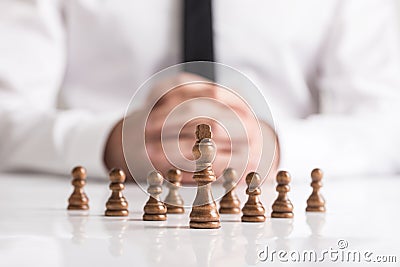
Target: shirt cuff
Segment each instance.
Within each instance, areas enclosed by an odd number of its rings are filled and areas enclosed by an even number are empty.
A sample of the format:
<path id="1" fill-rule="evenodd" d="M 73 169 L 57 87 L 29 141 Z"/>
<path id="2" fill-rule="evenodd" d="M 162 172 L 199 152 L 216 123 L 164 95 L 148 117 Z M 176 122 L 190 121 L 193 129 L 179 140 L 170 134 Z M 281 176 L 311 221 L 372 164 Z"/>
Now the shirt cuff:
<path id="1" fill-rule="evenodd" d="M 94 115 L 87 118 L 76 126 L 71 137 L 67 157 L 68 164 L 72 167 L 75 166 L 80 165 L 86 168 L 88 174 L 88 178 L 98 178 L 103 179 L 108 177 L 108 171 L 104 162 L 104 151 L 106 143 L 111 132 L 117 123 L 124 117 L 120 114 L 108 114 Z"/>

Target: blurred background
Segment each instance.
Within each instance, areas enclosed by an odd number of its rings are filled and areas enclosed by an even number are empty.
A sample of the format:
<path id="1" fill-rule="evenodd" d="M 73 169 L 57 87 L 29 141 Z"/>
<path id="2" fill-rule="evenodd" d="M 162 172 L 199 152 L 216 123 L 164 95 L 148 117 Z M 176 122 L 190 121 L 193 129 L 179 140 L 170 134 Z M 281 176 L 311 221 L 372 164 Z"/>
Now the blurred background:
<path id="1" fill-rule="evenodd" d="M 146 173 L 155 168 L 164 173 L 190 159 L 196 124 L 206 122 L 212 125 L 215 142 L 219 148 L 214 164 L 218 176 L 236 160 L 247 164 L 240 173 L 256 170 L 264 177 L 274 176 L 278 169 L 288 170 L 298 179 L 304 179 L 314 167 L 320 167 L 333 177 L 370 176 L 399 173 L 400 125 L 397 118 L 400 111 L 400 2 L 396 0 L 357 0 L 253 1 L 244 3 L 238 0 L 192 1 L 123 1 L 75 0 L 71 1 L 27 0 L 25 1 L 0 1 L 0 136 L 0 171 L 35 172 L 66 176 L 74 166 L 83 165 L 94 178 L 106 179 L 108 171 L 114 167 L 122 168 L 129 175 L 145 182 Z M 217 62 L 231 70 L 225 72 L 214 66 L 205 72 L 187 68 L 175 73 L 170 66 L 193 61 Z M 186 101 L 206 97 L 225 105 L 225 109 L 210 104 L 188 103 Z M 227 114 L 228 108 L 236 112 L 243 125 L 226 130 L 235 124 Z M 202 81 L 202 86 L 183 86 L 169 94 L 164 89 Z M 208 82 L 216 82 L 233 90 L 236 94 L 229 94 Z M 186 103 L 185 110 L 172 116 L 174 109 Z M 207 115 L 196 121 L 187 118 L 197 118 L 201 111 L 208 111 Z M 233 73 L 238 73 L 247 78 L 245 83 Z M 133 152 L 128 160 L 124 151 Z M 128 138 L 123 145 L 122 132 Z M 158 72 L 157 83 L 151 81 Z M 123 129 L 124 118 L 129 121 Z M 164 148 L 169 148 L 168 159 Z M 243 127 L 245 134 L 238 134 Z M 137 93 L 144 87 L 144 93 Z"/>

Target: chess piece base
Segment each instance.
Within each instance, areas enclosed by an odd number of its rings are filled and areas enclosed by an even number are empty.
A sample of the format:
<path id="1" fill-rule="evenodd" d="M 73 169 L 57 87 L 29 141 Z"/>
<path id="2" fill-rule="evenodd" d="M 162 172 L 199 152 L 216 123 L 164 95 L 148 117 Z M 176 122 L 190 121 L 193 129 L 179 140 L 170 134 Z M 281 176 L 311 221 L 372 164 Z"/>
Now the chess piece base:
<path id="1" fill-rule="evenodd" d="M 272 212 L 271 215 L 272 218 L 293 218 L 294 216 L 292 212 Z"/>
<path id="2" fill-rule="evenodd" d="M 258 216 L 244 216 L 246 215 L 242 216 L 241 220 L 243 221 L 241 222 L 265 222 L 266 218 L 266 217 L 262 215 Z"/>
<path id="3" fill-rule="evenodd" d="M 167 218 L 168 217 L 164 214 L 144 214 L 143 216 L 143 220 L 146 221 L 165 221 Z"/>
<path id="4" fill-rule="evenodd" d="M 233 208 L 225 208 L 221 207 L 219 210 L 219 213 L 222 214 L 240 214 L 241 211 L 240 208 L 237 207 Z"/>
<path id="5" fill-rule="evenodd" d="M 324 212 L 326 211 L 325 207 L 321 206 L 323 207 L 307 207 L 306 210 L 308 212 Z"/>
<path id="6" fill-rule="evenodd" d="M 213 222 L 198 222 L 190 221 L 190 228 L 199 229 L 216 229 L 220 228 L 220 223 L 219 221 Z"/>
<path id="7" fill-rule="evenodd" d="M 68 205 L 67 209 L 70 210 L 88 210 L 89 208 L 89 206 L 85 204 L 81 205 Z"/>
<path id="8" fill-rule="evenodd" d="M 192 210 L 190 214 L 190 226 L 191 228 L 210 229 L 219 228 L 220 226 L 220 218 L 215 202 L 212 203 L 199 206 L 193 206 Z"/>
<path id="9" fill-rule="evenodd" d="M 176 206 L 166 205 L 167 209 L 167 214 L 183 214 L 185 211 L 183 207 Z"/>
<path id="10" fill-rule="evenodd" d="M 129 215 L 129 211 L 127 210 L 106 210 L 105 212 L 105 216 L 127 216 Z"/>

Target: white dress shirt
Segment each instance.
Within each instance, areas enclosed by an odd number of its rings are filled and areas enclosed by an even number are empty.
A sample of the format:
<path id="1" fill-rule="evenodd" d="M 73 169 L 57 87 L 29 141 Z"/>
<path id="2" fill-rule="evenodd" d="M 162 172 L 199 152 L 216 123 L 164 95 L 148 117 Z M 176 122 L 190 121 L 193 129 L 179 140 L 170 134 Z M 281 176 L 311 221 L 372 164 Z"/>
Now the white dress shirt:
<path id="1" fill-rule="evenodd" d="M 213 5 L 213 19 L 216 61 L 232 66 L 250 77 L 266 95 L 273 113 L 281 146 L 282 168 L 292 172 L 293 176 L 308 179 L 312 167 L 322 167 L 330 176 L 384 173 L 392 173 L 400 170 L 400 121 L 400 61 L 396 6 L 395 0 L 251 0 L 214 0 Z M 181 40 L 181 1 L 167 0 L 126 1 L 118 0 L 20 0 L 0 0 L 0 168 L 4 170 L 23 169 L 67 174 L 74 165 L 84 165 L 91 176 L 105 177 L 103 152 L 106 140 L 116 121 L 122 117 L 132 95 L 147 78 L 164 68 L 180 62 Z"/>

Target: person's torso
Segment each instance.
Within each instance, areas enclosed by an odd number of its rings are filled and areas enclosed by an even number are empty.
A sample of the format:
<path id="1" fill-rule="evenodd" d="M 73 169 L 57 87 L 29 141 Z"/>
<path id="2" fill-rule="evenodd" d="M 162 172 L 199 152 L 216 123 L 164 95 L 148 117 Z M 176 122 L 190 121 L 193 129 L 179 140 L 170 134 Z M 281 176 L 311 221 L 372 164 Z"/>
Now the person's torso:
<path id="1" fill-rule="evenodd" d="M 67 0 L 64 5 L 64 13 L 68 44 L 68 58 L 66 74 L 61 94 L 63 105 L 69 108 L 87 108 L 97 111 L 108 109 L 125 109 L 132 95 L 146 79 L 162 69 L 181 62 L 182 1 L 173 0 L 123 1 L 119 0 Z M 335 9 L 336 1 L 306 0 L 302 1 L 290 0 L 214 0 L 213 5 L 213 20 L 215 61 L 234 67 L 244 73 L 257 84 L 264 93 L 275 114 L 293 117 L 303 117 L 316 111 L 318 96 L 312 82 L 318 70 L 318 62 L 321 50 L 328 35 Z M 96 101 L 89 101 L 94 97 Z"/>

